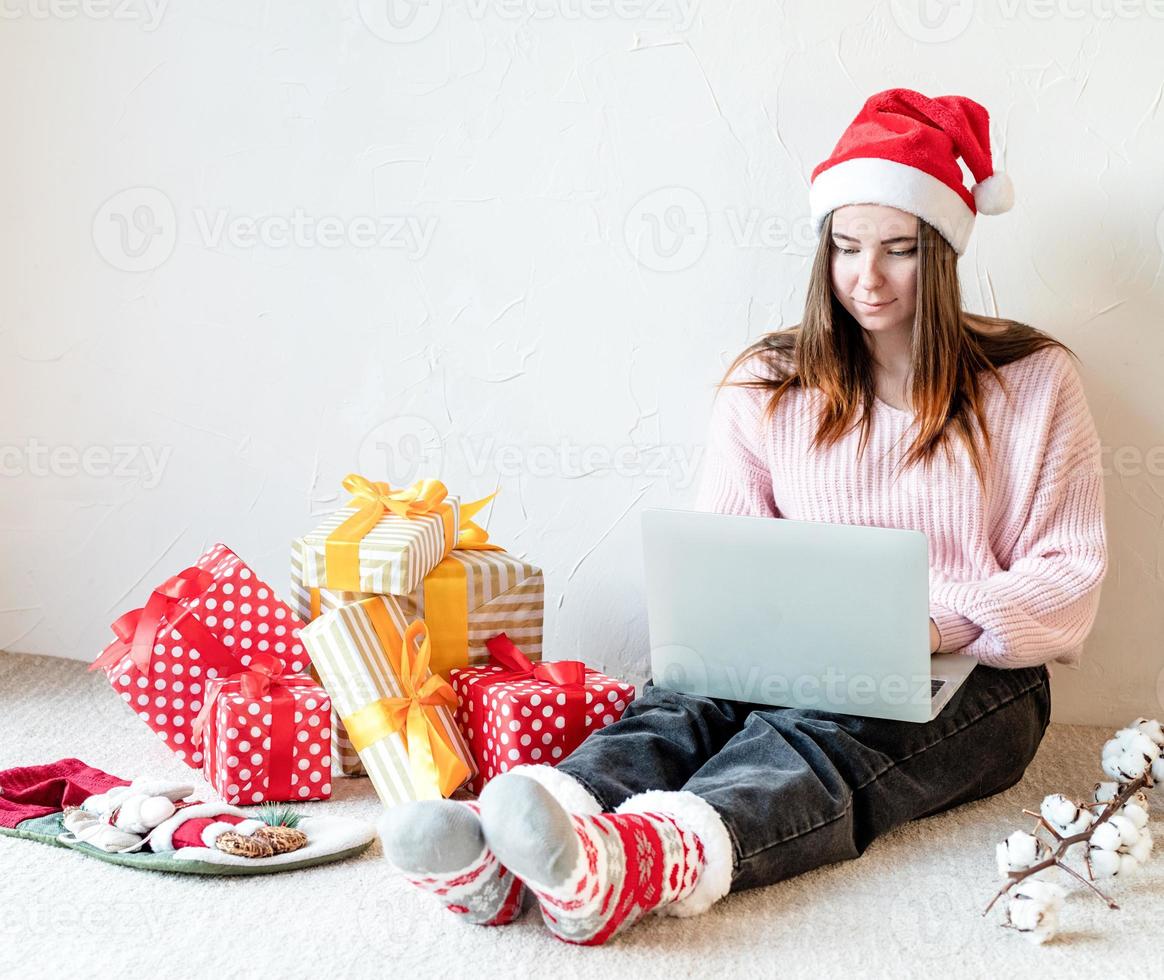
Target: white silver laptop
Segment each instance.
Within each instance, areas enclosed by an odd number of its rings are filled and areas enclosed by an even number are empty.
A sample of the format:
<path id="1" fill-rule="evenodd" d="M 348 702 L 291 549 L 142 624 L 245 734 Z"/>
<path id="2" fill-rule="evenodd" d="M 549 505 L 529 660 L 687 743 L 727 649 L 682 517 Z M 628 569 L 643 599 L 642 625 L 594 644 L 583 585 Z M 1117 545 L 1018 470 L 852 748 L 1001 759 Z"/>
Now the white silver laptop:
<path id="1" fill-rule="evenodd" d="M 644 564 L 652 672 L 655 685 L 684 693 L 748 702 L 915 722 L 933 720 L 962 684 L 977 662 L 966 654 L 930 654 L 928 544 L 921 531 L 650 508 L 642 513 Z"/>

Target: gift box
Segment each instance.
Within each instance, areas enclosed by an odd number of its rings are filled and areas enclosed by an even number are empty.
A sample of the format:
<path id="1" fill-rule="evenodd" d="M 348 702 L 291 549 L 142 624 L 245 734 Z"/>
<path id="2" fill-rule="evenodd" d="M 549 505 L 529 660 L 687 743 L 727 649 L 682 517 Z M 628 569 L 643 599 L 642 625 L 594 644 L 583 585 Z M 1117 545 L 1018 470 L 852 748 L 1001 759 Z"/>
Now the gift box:
<path id="1" fill-rule="evenodd" d="M 452 670 L 451 683 L 459 702 L 457 719 L 469 743 L 478 772 L 469 786 L 477 794 L 491 778 L 519 764 L 556 763 L 567 757 L 590 733 L 618 720 L 634 696 L 634 686 L 585 666 L 581 661 L 531 662 L 503 633 L 488 642 L 491 664 Z"/>
<path id="2" fill-rule="evenodd" d="M 357 474 L 348 474 L 342 486 L 353 494 L 352 499 L 297 542 L 301 557 L 303 583 L 309 587 L 378 594 L 401 594 L 410 592 L 456 547 L 461 521 L 459 497 L 448 494 L 445 485 L 436 480 L 418 480 L 410 488 L 394 490 L 386 483 L 369 481 Z"/>
<path id="3" fill-rule="evenodd" d="M 488 534 L 471 520 L 491 496 L 464 506 L 456 549 L 434 568 L 411 593 L 394 597 L 406 620 L 424 619 L 428 628 L 432 654 L 430 669 L 448 679 L 452 668 L 487 663 L 490 657 L 485 642 L 503 631 L 533 660 L 541 660 L 544 602 L 544 576 L 539 568 L 488 542 Z M 303 621 L 309 622 L 322 613 L 369 597 L 368 593 L 312 587 L 305 582 L 305 545 L 301 539 L 292 542 L 292 606 Z M 333 756 L 338 774 L 360 775 L 364 770 L 341 722 L 333 724 Z"/>
<path id="4" fill-rule="evenodd" d="M 235 554 L 223 544 L 215 544 L 190 567 L 162 583 L 151 595 L 145 606 L 125 614 L 112 625 L 116 638 L 89 667 L 103 669 L 116 692 L 177 756 L 193 768 L 202 768 L 205 756 L 192 739 L 193 723 L 204 703 L 206 681 L 238 672 L 252 654 L 271 654 L 287 673 L 302 673 L 311 666 L 299 635 L 303 625 L 288 605 Z"/>
<path id="5" fill-rule="evenodd" d="M 331 700 L 310 675 L 283 675 L 280 662 L 269 655 L 257 654 L 240 673 L 207 681 L 204 706 L 195 722 L 193 737 L 203 750 L 205 778 L 227 803 L 244 805 L 268 801 L 296 801 L 328 799 L 331 794 Z"/>
<path id="6" fill-rule="evenodd" d="M 324 613 L 303 629 L 302 640 L 352 744 L 383 803 L 390 806 L 409 800 L 448 797 L 476 772 L 472 757 L 453 715 L 457 700 L 449 683 L 429 670 L 430 646 L 424 620 L 407 621 L 393 596 L 372 596 Z"/>
<path id="7" fill-rule="evenodd" d="M 457 549 L 436 566 L 415 590 L 405 595 L 393 595 L 407 619 L 422 618 L 427 622 L 432 650 L 431 669 L 447 679 L 452 668 L 489 663 L 486 641 L 504 631 L 532 661 L 541 660 L 544 610 L 544 575 L 539 568 L 503 550 L 483 551 Z M 292 575 L 291 604 L 299 618 L 308 623 L 320 614 L 369 597 L 372 593 L 315 588 L 304 583 L 302 542 L 298 540 L 292 544 Z"/>

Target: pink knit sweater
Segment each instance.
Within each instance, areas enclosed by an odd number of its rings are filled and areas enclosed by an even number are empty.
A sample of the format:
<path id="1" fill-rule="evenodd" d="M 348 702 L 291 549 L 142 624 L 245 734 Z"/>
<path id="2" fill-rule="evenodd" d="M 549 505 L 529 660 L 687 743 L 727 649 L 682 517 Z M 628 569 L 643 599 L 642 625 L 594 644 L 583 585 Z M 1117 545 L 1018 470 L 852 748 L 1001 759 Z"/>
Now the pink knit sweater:
<path id="1" fill-rule="evenodd" d="M 940 449 L 927 477 L 919 465 L 905 469 L 894 484 L 891 471 L 914 437 L 912 414 L 875 400 L 872 429 L 862 460 L 857 463 L 858 425 L 828 450 L 810 451 L 820 393 L 798 389 L 786 394 L 769 425 L 761 424 L 767 391 L 727 387 L 716 394 L 696 506 L 701 511 L 923 530 L 929 539 L 930 613 L 941 634 L 940 652 L 959 651 L 987 665 L 1010 668 L 1057 662 L 1076 666 L 1096 614 L 1107 558 L 1100 442 L 1072 358 L 1059 348 L 1047 348 L 1001 368 L 1013 405 L 988 372 L 984 377 L 984 407 L 995 452 L 983 496 L 961 438 L 953 438 L 953 467 Z M 734 379 L 754 377 L 765 369 L 755 357 L 735 371 Z"/>

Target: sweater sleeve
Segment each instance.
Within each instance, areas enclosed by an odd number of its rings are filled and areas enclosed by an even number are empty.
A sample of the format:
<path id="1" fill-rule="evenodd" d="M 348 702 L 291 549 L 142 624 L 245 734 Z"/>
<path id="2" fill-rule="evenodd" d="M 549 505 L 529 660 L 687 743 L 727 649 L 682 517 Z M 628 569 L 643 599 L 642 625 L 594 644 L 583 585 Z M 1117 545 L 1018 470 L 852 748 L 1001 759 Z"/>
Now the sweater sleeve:
<path id="1" fill-rule="evenodd" d="M 1059 376 L 1052 415 L 1036 483 L 1024 522 L 1005 570 L 978 581 L 940 583 L 930 590 L 931 613 L 941 636 L 938 652 L 962 651 L 989 666 L 1009 668 L 1037 666 L 1053 659 L 1075 663 L 1098 610 L 1100 588 L 1108 564 L 1100 442 L 1077 371 L 1062 353 L 1064 367 Z"/>
<path id="2" fill-rule="evenodd" d="M 765 433 L 769 430 L 762 417 L 769 394 L 766 390 L 752 388 L 724 387 L 717 390 L 708 427 L 699 488 L 694 509 L 727 514 L 780 517 L 773 495 L 772 475 L 765 446 Z M 745 380 L 757 377 L 746 364 L 734 371 L 729 380 Z"/>

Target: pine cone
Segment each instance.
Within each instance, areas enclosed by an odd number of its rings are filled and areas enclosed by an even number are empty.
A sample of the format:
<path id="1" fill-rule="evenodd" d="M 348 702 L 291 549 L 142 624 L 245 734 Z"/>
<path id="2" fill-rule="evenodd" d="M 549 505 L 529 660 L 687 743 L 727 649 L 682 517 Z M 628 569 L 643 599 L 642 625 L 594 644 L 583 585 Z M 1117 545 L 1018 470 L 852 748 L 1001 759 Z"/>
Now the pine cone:
<path id="1" fill-rule="evenodd" d="M 219 835 L 215 840 L 215 848 L 225 853 L 250 858 L 260 858 L 272 856 L 275 852 L 271 844 L 257 835 L 245 836 L 233 831 L 228 831 Z"/>
<path id="2" fill-rule="evenodd" d="M 255 831 L 254 837 L 261 840 L 272 848 L 274 854 L 279 854 L 295 851 L 305 846 L 308 842 L 308 838 L 303 831 L 283 825 L 265 826 Z"/>

